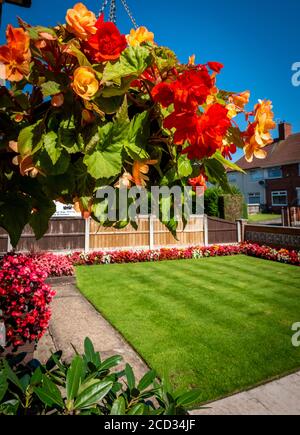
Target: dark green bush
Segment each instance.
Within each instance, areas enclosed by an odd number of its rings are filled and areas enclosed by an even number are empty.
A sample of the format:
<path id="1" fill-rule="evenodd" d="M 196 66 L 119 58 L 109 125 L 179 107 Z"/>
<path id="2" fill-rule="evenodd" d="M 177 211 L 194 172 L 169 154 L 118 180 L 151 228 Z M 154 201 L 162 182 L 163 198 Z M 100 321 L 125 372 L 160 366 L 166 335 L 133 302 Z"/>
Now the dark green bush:
<path id="1" fill-rule="evenodd" d="M 199 390 L 190 391 L 183 394 L 174 392 L 167 382 L 158 380 L 154 371 L 148 373 L 137 384 L 132 368 L 127 364 L 124 371 L 111 371 L 122 362 L 122 357 L 115 356 L 101 362 L 100 354 L 95 351 L 91 340 L 85 339 L 85 353 L 81 356 L 77 354 L 69 365 L 61 360 L 62 352 L 55 353 L 44 366 L 35 360 L 26 365 L 21 365 L 22 357 L 8 359 L 0 358 L 0 415 L 123 415 L 185 415 L 188 407 L 199 400 Z"/>

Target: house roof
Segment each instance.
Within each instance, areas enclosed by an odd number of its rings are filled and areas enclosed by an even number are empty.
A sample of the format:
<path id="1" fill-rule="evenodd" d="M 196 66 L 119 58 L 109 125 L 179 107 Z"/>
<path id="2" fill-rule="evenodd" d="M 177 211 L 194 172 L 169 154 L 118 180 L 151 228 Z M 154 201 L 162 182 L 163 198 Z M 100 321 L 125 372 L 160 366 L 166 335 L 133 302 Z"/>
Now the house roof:
<path id="1" fill-rule="evenodd" d="M 243 157 L 235 163 L 244 170 L 249 170 L 253 169 L 273 167 L 297 163 L 300 163 L 300 133 L 290 135 L 287 139 L 283 140 L 276 140 L 270 145 L 264 148 L 267 153 L 267 157 L 262 160 L 256 158 L 250 163 L 246 161 L 245 157 Z M 228 172 L 236 172 L 231 170 Z"/>

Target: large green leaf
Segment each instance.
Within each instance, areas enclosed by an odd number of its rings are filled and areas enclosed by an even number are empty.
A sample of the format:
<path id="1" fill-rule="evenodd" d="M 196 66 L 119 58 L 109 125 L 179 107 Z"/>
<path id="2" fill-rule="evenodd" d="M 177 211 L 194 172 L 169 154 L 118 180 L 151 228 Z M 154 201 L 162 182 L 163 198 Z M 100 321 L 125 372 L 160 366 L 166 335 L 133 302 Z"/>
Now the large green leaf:
<path id="1" fill-rule="evenodd" d="M 51 406 L 56 405 L 62 408 L 64 407 L 64 403 L 62 398 L 61 393 L 57 386 L 45 375 L 43 375 L 42 378 L 42 386 L 40 387 L 35 387 L 34 390 L 35 394 L 39 397 L 40 400 L 48 406 L 53 407 Z"/>
<path id="2" fill-rule="evenodd" d="M 76 355 L 72 361 L 70 368 L 68 369 L 66 381 L 66 386 L 67 396 L 68 402 L 74 400 L 77 394 L 82 381 L 83 375 L 84 365 L 82 357 Z"/>
<path id="3" fill-rule="evenodd" d="M 117 176 L 121 172 L 122 164 L 122 151 L 126 137 L 126 124 L 117 122 L 105 124 L 104 126 L 98 128 L 96 132 L 89 142 L 89 147 L 91 147 L 91 141 L 94 147 L 89 154 L 86 155 L 83 161 L 87 167 L 90 174 L 96 179 L 109 178 Z"/>
<path id="4" fill-rule="evenodd" d="M 186 407 L 196 404 L 200 399 L 202 395 L 202 391 L 198 389 L 195 389 L 193 390 L 183 394 L 177 398 L 177 404 L 181 406 Z"/>
<path id="5" fill-rule="evenodd" d="M 135 387 L 136 380 L 135 379 L 134 373 L 132 367 L 128 364 L 126 364 L 125 369 L 125 373 L 127 381 L 128 386 L 130 390 L 134 389 Z"/>
<path id="6" fill-rule="evenodd" d="M 181 155 L 178 160 L 178 172 L 179 178 L 185 178 L 191 176 L 193 172 L 193 168 L 190 160 L 188 159 L 187 155 Z"/>
<path id="7" fill-rule="evenodd" d="M 78 140 L 76 126 L 73 115 L 72 117 L 66 119 L 61 122 L 58 132 L 58 137 L 59 145 L 64 148 L 66 149 L 69 154 L 77 153 L 83 150 Z"/>
<path id="8" fill-rule="evenodd" d="M 87 409 L 93 407 L 103 399 L 109 392 L 113 386 L 113 381 L 98 381 L 91 384 L 88 384 L 87 388 L 83 389 L 77 397 L 74 405 L 74 409 Z"/>
<path id="9" fill-rule="evenodd" d="M 125 142 L 125 149 L 128 155 L 134 160 L 140 160 L 147 159 L 150 157 L 145 149 L 150 133 L 150 127 L 148 119 L 148 112 L 146 111 L 142 113 L 135 115 L 129 124 L 127 140 Z"/>
<path id="10" fill-rule="evenodd" d="M 103 82 L 114 82 L 120 84 L 122 78 L 130 76 L 135 77 L 139 77 L 148 67 L 151 63 L 152 57 L 150 50 L 145 47 L 139 46 L 137 47 L 129 47 L 125 50 L 123 52 L 118 62 L 113 63 L 109 62 L 106 66 L 103 73 Z"/>
<path id="11" fill-rule="evenodd" d="M 26 127 L 20 131 L 18 139 L 18 147 L 19 151 L 22 156 L 29 155 L 33 152 L 35 152 L 40 149 L 43 144 L 42 140 L 41 121 L 40 121 L 35 124 Z"/>
<path id="12" fill-rule="evenodd" d="M 31 199 L 20 194 L 15 194 L 11 193 L 9 194 L 0 195 L 0 227 L 4 228 L 8 232 L 12 246 L 16 247 L 25 226 L 28 222 L 30 217 L 32 208 L 32 204 Z"/>
<path id="13" fill-rule="evenodd" d="M 48 229 L 49 220 L 56 211 L 56 207 L 53 201 L 46 199 L 42 200 L 44 201 L 39 201 L 35 208 L 35 212 L 31 214 L 30 218 L 29 223 L 33 230 L 37 240 L 41 239 L 47 231 Z"/>
<path id="14" fill-rule="evenodd" d="M 210 158 L 212 159 L 207 159 L 203 162 L 205 170 L 206 175 L 208 176 L 209 182 L 213 184 L 220 185 L 225 192 L 229 192 L 231 191 L 229 183 L 227 178 L 226 171 L 222 163 L 215 158 Z"/>
<path id="15" fill-rule="evenodd" d="M 138 388 L 138 390 L 142 391 L 149 387 L 153 382 L 156 377 L 156 372 L 153 370 L 150 371 L 144 375 L 144 376 L 140 381 L 137 388 Z"/>
<path id="16" fill-rule="evenodd" d="M 57 134 L 53 131 L 51 131 L 46 134 L 45 134 L 43 139 L 44 141 L 44 146 L 51 160 L 53 165 L 55 165 L 58 161 L 61 155 L 62 151 L 62 150 L 58 145 L 58 138 Z"/>

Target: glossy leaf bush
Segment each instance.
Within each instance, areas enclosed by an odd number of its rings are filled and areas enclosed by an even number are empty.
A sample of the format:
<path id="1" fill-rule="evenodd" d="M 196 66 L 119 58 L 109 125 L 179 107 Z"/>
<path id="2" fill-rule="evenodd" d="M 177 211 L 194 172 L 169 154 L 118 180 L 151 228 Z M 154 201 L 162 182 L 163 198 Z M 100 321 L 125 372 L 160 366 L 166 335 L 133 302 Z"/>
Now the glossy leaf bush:
<path id="1" fill-rule="evenodd" d="M 35 360 L 24 366 L 15 359 L 5 360 L 0 358 L 0 415 L 183 415 L 187 413 L 187 409 L 199 400 L 199 391 L 195 390 L 182 393 L 174 392 L 168 382 L 158 380 L 154 371 L 150 371 L 137 383 L 132 368 L 127 364 L 124 370 L 117 371 L 123 357 L 115 356 L 103 361 L 90 340 L 85 339 L 85 352 L 82 356 L 76 355 L 69 365 L 62 361 L 61 351 L 53 355 L 44 366 Z"/>

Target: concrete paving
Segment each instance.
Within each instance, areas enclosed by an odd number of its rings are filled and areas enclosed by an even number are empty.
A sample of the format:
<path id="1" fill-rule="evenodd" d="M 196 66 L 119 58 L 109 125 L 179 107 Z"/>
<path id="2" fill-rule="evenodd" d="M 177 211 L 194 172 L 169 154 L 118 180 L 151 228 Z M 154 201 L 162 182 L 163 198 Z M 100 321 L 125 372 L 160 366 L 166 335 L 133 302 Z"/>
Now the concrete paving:
<path id="1" fill-rule="evenodd" d="M 258 387 L 252 390 L 235 395 L 210 404 L 199 410 L 191 412 L 192 415 L 300 415 L 300 372 L 294 374 Z"/>
<path id="2" fill-rule="evenodd" d="M 118 368 L 123 369 L 126 362 L 132 366 L 138 381 L 149 369 L 144 362 L 124 339 L 94 308 L 80 293 L 74 284 L 52 286 L 57 293 L 52 303 L 52 316 L 50 324 L 49 331 L 39 344 L 36 355 L 40 354 L 41 359 L 45 361 L 51 354 L 50 349 L 63 350 L 63 358 L 68 362 L 74 355 L 74 347 L 81 354 L 84 349 L 84 338 L 89 337 L 92 341 L 96 351 L 99 351 L 102 360 L 115 355 L 119 355 L 123 357 L 124 363 Z"/>

